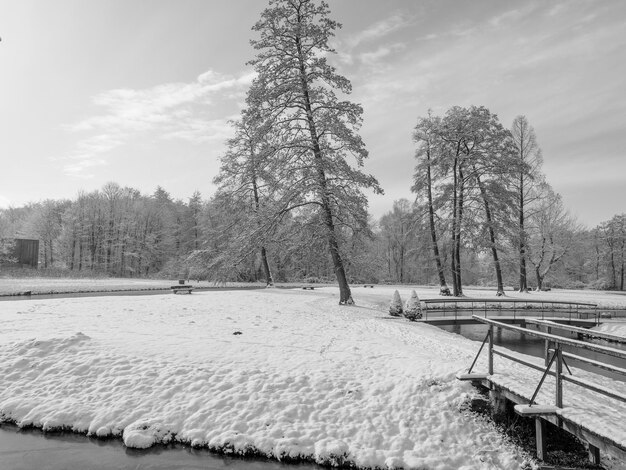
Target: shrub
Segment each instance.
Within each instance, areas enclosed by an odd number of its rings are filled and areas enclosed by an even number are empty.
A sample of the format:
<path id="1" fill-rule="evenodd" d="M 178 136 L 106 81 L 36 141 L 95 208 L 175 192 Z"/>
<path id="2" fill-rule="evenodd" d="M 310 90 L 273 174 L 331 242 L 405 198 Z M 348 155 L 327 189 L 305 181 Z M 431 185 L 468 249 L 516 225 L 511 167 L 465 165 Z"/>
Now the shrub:
<path id="1" fill-rule="evenodd" d="M 408 320 L 414 321 L 422 318 L 421 308 L 420 301 L 417 294 L 415 290 L 413 290 L 410 297 L 407 301 L 404 310 L 404 315 Z"/>
<path id="2" fill-rule="evenodd" d="M 390 315 L 395 316 L 400 316 L 403 312 L 403 307 L 401 298 L 399 293 L 398 290 L 395 290 L 390 303 L 389 311 Z"/>

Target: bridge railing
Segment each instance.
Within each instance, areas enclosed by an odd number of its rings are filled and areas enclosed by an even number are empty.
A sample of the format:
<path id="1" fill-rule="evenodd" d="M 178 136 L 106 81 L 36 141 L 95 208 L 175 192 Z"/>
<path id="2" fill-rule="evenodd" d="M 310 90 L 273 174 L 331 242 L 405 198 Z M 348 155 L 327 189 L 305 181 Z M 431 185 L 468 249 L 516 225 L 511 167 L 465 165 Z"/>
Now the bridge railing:
<path id="1" fill-rule="evenodd" d="M 589 359 L 579 355 L 562 351 L 564 346 L 590 351 L 626 360 L 626 350 L 619 349 L 573 339 L 507 324 L 473 314 L 473 319 L 490 327 L 487 334 L 472 364 L 465 375 L 465 379 L 471 379 L 473 369 L 484 346 L 488 342 L 488 375 L 494 374 L 493 358 L 495 354 L 544 373 L 533 395 L 527 408 L 531 408 L 535 404 L 535 400 L 548 374 L 556 378 L 555 396 L 555 408 L 563 408 L 563 382 L 568 382 L 622 402 L 626 402 L 626 394 L 574 376 L 568 366 L 565 358 L 581 361 L 593 366 L 626 376 L 626 369 L 602 362 Z M 493 341 L 493 334 L 494 328 L 499 328 L 519 332 L 523 334 L 543 339 L 546 343 L 545 369 L 537 364 L 511 354 L 507 349 L 494 346 Z M 569 376 L 563 373 L 564 367 L 568 370 Z M 555 370 L 551 370 L 553 364 L 555 364 Z"/>
<path id="2" fill-rule="evenodd" d="M 488 332 L 467 373 L 456 375 L 459 380 L 479 381 L 493 389 L 494 354 L 544 373 L 529 400 L 524 392 L 514 393 L 515 412 L 522 416 L 535 418 L 537 456 L 542 461 L 546 456 L 546 420 L 566 430 L 581 439 L 587 441 L 590 460 L 595 464 L 600 464 L 600 449 L 616 451 L 621 459 L 626 459 L 626 444 L 610 433 L 595 434 L 586 432 L 584 424 L 570 422 L 564 425 L 566 418 L 560 414 L 563 404 L 564 381 L 621 402 L 626 402 L 626 394 L 622 391 L 601 385 L 595 380 L 591 381 L 574 376 L 566 361 L 570 359 L 626 376 L 626 369 L 598 360 L 594 360 L 563 350 L 564 345 L 575 349 L 586 350 L 622 359 L 626 364 L 626 351 L 601 345 L 576 340 L 516 326 L 475 315 L 471 317 L 476 321 L 488 325 Z M 540 365 L 513 354 L 507 349 L 494 346 L 494 328 L 506 329 L 545 340 L 545 368 Z M 555 378 L 555 393 L 554 404 L 537 404 L 535 400 L 548 374 Z M 488 346 L 488 374 L 471 373 L 486 343 Z M 574 405 L 589 408 L 593 414 L 593 404 L 583 401 Z M 570 374 L 564 374 L 564 367 Z"/>
<path id="3" fill-rule="evenodd" d="M 596 304 L 592 303 L 559 301 L 541 300 L 507 299 L 488 299 L 465 298 L 461 299 L 430 299 L 422 300 L 423 308 L 423 319 L 427 320 L 429 317 L 454 317 L 455 321 L 459 317 L 473 315 L 480 311 L 485 318 L 490 314 L 496 316 L 511 315 L 515 318 L 529 316 L 544 318 L 546 313 L 550 313 L 554 316 L 579 319 L 593 319 L 599 323 L 600 315 Z"/>

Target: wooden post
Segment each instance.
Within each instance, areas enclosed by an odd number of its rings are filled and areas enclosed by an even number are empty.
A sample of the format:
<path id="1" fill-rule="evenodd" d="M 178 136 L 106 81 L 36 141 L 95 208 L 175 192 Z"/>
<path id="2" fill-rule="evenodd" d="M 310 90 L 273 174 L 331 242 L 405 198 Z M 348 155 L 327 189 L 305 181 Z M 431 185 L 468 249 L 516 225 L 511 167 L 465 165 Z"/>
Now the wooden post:
<path id="1" fill-rule="evenodd" d="M 547 367 L 549 360 L 550 352 L 549 354 L 550 345 L 550 341 L 545 339 L 544 352 L 545 366 Z M 547 327 L 547 333 L 551 335 L 552 329 L 551 327 Z"/>
<path id="2" fill-rule="evenodd" d="M 490 324 L 489 331 L 489 346 L 488 365 L 489 369 L 488 371 L 490 375 L 493 375 L 493 333 L 494 327 Z"/>
<path id="3" fill-rule="evenodd" d="M 489 391 L 490 402 L 491 404 L 491 412 L 492 416 L 498 416 L 504 414 L 506 410 L 507 399 L 501 394 L 496 390 L 493 389 Z"/>
<path id="4" fill-rule="evenodd" d="M 535 417 L 536 439 L 536 444 L 537 458 L 542 461 L 545 460 L 546 454 L 546 422 L 540 417 Z"/>
<path id="5" fill-rule="evenodd" d="M 563 381 L 562 377 L 563 363 L 561 344 L 555 344 L 556 364 L 556 397 L 556 401 L 555 405 L 559 408 L 563 408 Z"/>
<path id="6" fill-rule="evenodd" d="M 595 465 L 600 465 L 600 449 L 597 447 L 591 444 L 589 444 L 588 452 L 591 463 Z"/>

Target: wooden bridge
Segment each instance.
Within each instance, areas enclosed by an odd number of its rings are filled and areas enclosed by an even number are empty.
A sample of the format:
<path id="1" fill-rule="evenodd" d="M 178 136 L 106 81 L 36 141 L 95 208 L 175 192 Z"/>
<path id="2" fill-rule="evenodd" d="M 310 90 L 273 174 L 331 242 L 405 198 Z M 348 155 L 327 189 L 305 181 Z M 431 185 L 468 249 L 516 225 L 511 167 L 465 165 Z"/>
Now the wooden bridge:
<path id="1" fill-rule="evenodd" d="M 588 303 L 541 300 L 506 299 L 479 299 L 465 298 L 463 299 L 430 299 L 422 301 L 422 317 L 420 321 L 438 326 L 449 325 L 478 324 L 479 322 L 474 317 L 478 314 L 484 318 L 497 318 L 499 322 L 525 326 L 527 317 L 589 328 L 599 324 L 604 312 L 599 311 L 596 304 Z"/>
<path id="2" fill-rule="evenodd" d="M 499 409 L 508 401 L 514 402 L 516 414 L 535 419 L 537 455 L 542 461 L 545 457 L 546 441 L 546 422 L 550 423 L 574 435 L 586 444 L 591 462 L 600 464 L 600 451 L 626 462 L 626 382 L 578 370 L 574 374 L 567 361 L 584 363 L 593 368 L 600 368 L 621 376 L 626 376 L 626 350 L 577 340 L 474 315 L 474 321 L 489 326 L 487 334 L 473 362 L 466 373 L 457 375 L 458 380 L 469 380 L 489 389 L 493 404 Z M 494 345 L 494 328 L 516 331 L 545 341 L 545 355 L 543 359 L 520 354 Z M 573 333 L 591 335 L 607 340 L 625 342 L 625 338 L 594 332 L 539 319 L 526 319 L 526 323 L 535 325 L 539 328 L 568 330 Z M 487 346 L 487 371 L 479 374 L 473 371 L 486 344 Z M 593 360 L 580 354 L 584 350 L 599 354 L 606 360 Z M 618 365 L 608 364 L 607 357 L 617 358 Z M 494 356 L 504 359 L 505 363 L 494 364 Z"/>

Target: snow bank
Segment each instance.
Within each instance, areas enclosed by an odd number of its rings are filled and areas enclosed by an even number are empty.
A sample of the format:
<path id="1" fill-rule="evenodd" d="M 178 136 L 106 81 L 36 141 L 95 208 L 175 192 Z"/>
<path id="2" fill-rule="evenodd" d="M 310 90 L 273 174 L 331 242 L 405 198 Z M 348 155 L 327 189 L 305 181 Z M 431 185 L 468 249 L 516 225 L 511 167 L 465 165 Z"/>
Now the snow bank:
<path id="1" fill-rule="evenodd" d="M 470 384 L 455 381 L 454 374 L 468 366 L 477 350 L 477 344 L 430 326 L 391 318 L 384 312 L 358 307 L 338 307 L 336 289 L 311 292 L 272 290 L 242 292 L 200 292 L 185 296 L 114 297 L 0 302 L 0 378 L 0 419 L 51 429 L 60 427 L 97 436 L 120 436 L 128 447 L 144 448 L 174 440 L 225 452 L 261 454 L 279 459 L 306 459 L 329 465 L 351 464 L 363 467 L 434 469 L 524 468 L 526 456 L 502 436 L 490 422 L 460 410 L 460 405 L 475 392 Z"/>

